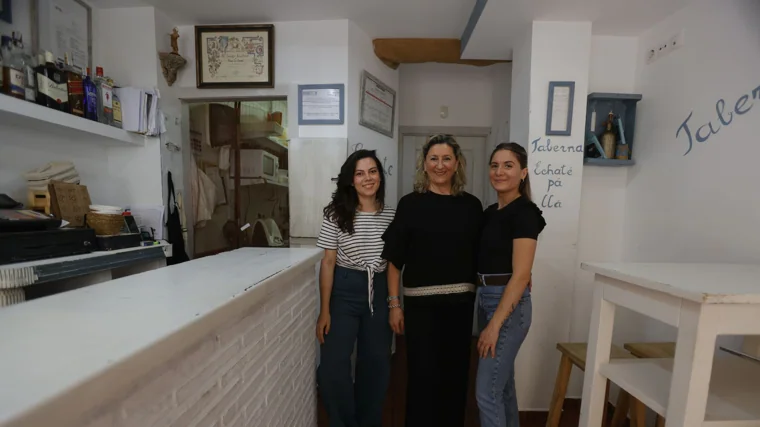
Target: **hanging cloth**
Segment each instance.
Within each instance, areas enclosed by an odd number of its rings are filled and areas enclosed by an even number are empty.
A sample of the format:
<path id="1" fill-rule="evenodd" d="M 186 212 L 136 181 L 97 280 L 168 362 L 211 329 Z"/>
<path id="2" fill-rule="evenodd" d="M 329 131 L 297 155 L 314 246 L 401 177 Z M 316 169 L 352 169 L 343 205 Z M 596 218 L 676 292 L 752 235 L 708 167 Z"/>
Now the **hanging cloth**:
<path id="1" fill-rule="evenodd" d="M 167 210 L 168 213 L 166 227 L 167 225 L 167 234 L 169 243 L 172 244 L 172 256 L 167 259 L 167 265 L 174 265 L 190 260 L 185 249 L 185 241 L 184 241 L 179 209 L 171 172 L 167 172 L 168 187 Z"/>

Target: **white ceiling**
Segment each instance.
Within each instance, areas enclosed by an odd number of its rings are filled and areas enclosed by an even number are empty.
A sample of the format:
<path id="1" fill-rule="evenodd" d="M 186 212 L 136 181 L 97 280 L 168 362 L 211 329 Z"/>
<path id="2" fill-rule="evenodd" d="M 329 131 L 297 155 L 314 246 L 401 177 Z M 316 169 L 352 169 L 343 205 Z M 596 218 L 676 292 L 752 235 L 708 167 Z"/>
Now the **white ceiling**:
<path id="1" fill-rule="evenodd" d="M 693 0 L 488 0 L 481 16 L 462 55 L 464 59 L 512 59 L 513 43 L 527 32 L 532 21 L 592 21 L 592 34 L 599 35 L 633 36 L 638 35 L 691 2 Z"/>
<path id="2" fill-rule="evenodd" d="M 384 37 L 399 38 L 404 37 L 457 38 L 461 37 L 476 0 L 167 0 L 88 0 L 94 7 L 124 7 L 150 5 L 162 10 L 180 25 L 195 24 L 250 23 L 310 20 L 349 19 L 353 21 L 373 38 Z M 463 56 L 469 59 L 511 59 L 512 41 L 527 29 L 528 24 L 534 20 L 575 21 L 593 21 L 593 34 L 637 35 L 693 0 L 489 0 Z"/>

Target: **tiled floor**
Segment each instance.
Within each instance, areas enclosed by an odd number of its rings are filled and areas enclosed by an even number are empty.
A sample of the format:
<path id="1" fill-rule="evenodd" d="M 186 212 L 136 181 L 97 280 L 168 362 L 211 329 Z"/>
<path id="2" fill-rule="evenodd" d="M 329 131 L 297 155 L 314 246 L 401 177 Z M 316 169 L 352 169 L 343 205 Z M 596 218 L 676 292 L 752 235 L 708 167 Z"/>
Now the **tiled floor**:
<path id="1" fill-rule="evenodd" d="M 404 427 L 404 409 L 406 382 L 405 367 L 405 346 L 402 336 L 397 342 L 397 350 L 393 358 L 391 382 L 386 400 L 384 412 L 383 427 Z M 478 412 L 474 396 L 474 380 L 477 363 L 477 354 L 473 351 L 472 356 L 470 389 L 465 427 L 479 427 Z M 578 426 L 579 416 L 579 401 L 567 400 L 560 427 Z M 521 427 L 544 427 L 546 423 L 547 412 L 526 412 L 521 414 Z M 318 427 L 329 427 L 328 419 L 320 399 L 319 404 Z M 425 426 L 409 426 L 413 427 L 427 427 Z"/>

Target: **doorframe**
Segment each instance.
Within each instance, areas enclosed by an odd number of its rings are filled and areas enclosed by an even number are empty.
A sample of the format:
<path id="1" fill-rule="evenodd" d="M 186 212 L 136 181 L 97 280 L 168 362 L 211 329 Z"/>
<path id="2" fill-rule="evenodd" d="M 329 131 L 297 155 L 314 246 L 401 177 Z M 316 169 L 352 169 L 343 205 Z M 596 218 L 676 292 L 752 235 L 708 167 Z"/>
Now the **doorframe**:
<path id="1" fill-rule="evenodd" d="M 399 126 L 399 132 L 398 151 L 397 155 L 398 157 L 399 171 L 404 171 L 403 146 L 405 136 L 427 136 L 437 134 L 449 134 L 464 137 L 485 137 L 484 152 L 484 156 L 488 156 L 491 145 L 490 137 L 492 133 L 492 127 L 486 127 L 448 126 Z M 399 201 L 403 194 L 403 181 L 400 175 L 397 184 L 397 193 Z M 489 195 L 487 190 L 481 195 L 484 206 L 489 205 Z"/>

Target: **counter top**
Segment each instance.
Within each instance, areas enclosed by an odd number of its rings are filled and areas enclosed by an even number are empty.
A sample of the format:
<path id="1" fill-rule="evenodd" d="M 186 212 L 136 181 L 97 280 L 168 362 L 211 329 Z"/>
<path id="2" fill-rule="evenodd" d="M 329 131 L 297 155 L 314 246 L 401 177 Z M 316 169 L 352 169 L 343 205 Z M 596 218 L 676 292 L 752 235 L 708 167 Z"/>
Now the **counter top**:
<path id="1" fill-rule="evenodd" d="M 760 304 L 760 265 L 748 264 L 675 263 L 601 263 L 590 262 L 581 264 L 582 269 L 636 285 L 700 303 L 711 304 Z"/>
<path id="2" fill-rule="evenodd" d="M 0 350 L 0 382 L 5 385 L 0 388 L 0 425 L 13 419 L 58 395 L 107 370 L 109 366 L 120 362 L 162 340 L 244 294 L 255 290 L 258 284 L 292 267 L 316 264 L 322 252 L 318 249 L 301 249 L 246 248 L 143 273 L 8 307 L 0 311 Z"/>

